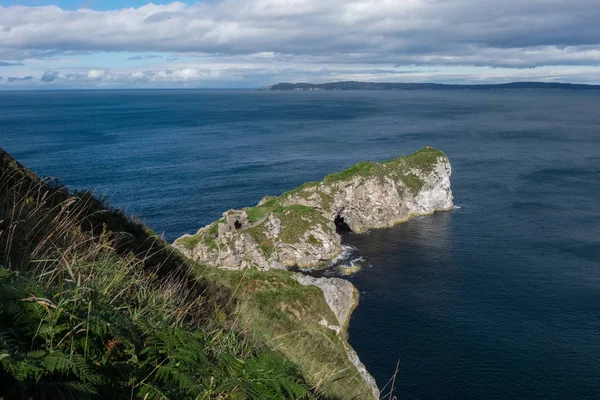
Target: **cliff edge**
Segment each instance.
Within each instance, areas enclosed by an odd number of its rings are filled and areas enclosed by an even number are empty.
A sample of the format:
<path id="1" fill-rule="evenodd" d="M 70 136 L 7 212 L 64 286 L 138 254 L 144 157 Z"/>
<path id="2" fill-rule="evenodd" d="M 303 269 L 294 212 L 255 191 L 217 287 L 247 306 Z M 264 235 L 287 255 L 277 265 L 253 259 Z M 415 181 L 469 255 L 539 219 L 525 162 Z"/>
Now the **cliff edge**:
<path id="1" fill-rule="evenodd" d="M 320 182 L 310 182 L 277 197 L 269 196 L 262 199 L 257 206 L 238 210 L 230 210 L 224 213 L 222 219 L 202 228 L 195 235 L 183 235 L 172 244 L 186 255 L 199 263 L 229 269 L 257 268 L 262 270 L 283 269 L 294 266 L 305 267 L 327 266 L 341 251 L 340 231 L 362 232 L 369 229 L 388 227 L 416 216 L 451 209 L 453 196 L 450 186 L 451 167 L 446 154 L 427 146 L 411 155 L 379 163 L 373 162 L 361 162 L 341 172 L 328 175 Z"/>

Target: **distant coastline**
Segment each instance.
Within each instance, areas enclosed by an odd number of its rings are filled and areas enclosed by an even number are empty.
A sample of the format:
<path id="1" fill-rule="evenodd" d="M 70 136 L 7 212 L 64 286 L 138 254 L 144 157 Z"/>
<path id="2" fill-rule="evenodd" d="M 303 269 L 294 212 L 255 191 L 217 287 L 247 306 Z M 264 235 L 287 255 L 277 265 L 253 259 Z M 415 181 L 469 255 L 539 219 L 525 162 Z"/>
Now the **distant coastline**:
<path id="1" fill-rule="evenodd" d="M 343 82 L 333 82 L 320 84 L 302 83 L 278 83 L 274 85 L 268 86 L 263 90 L 274 91 L 305 91 L 338 90 L 447 90 L 502 90 L 545 89 L 574 90 L 600 90 L 600 85 L 563 83 L 529 82 L 514 82 L 498 84 L 449 84 L 427 83 L 407 83 L 373 82 L 345 81 Z"/>

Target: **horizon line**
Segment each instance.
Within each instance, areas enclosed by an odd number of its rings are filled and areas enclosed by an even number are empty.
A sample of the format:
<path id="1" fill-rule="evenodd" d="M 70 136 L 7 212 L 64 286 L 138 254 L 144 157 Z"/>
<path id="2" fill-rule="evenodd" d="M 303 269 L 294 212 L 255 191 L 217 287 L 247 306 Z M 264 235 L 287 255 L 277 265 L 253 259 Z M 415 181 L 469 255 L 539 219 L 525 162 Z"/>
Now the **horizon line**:
<path id="1" fill-rule="evenodd" d="M 280 82 L 264 86 L 250 87 L 241 87 L 237 88 L 233 87 L 121 87 L 101 88 L 97 87 L 79 88 L 27 88 L 23 87 L 17 88 L 12 88 L 0 87 L 0 92 L 15 92 L 19 91 L 38 92 L 67 91 L 118 91 L 116 90 L 129 91 L 160 90 L 232 90 L 265 91 L 274 86 L 283 84 L 288 85 L 311 85 L 315 86 L 342 83 L 381 84 L 427 85 L 454 86 L 500 86 L 514 84 L 562 85 L 569 86 L 569 85 L 584 86 L 600 89 L 600 83 L 549 82 L 539 81 L 510 81 L 498 83 L 451 83 L 429 82 L 399 82 L 342 80 L 338 81 L 330 81 L 321 83 L 299 82 Z M 346 91 L 362 91 L 355 89 L 347 89 Z"/>

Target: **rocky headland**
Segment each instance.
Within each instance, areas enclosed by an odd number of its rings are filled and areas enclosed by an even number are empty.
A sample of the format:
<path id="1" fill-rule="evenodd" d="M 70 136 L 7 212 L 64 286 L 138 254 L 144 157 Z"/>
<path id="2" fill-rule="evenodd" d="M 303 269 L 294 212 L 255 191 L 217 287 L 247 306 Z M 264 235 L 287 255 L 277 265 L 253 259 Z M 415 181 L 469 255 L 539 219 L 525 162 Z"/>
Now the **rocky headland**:
<path id="1" fill-rule="evenodd" d="M 317 331 L 324 329 L 330 333 L 322 332 L 324 336 L 335 335 L 331 340 L 337 358 L 341 352 L 346 360 L 338 358 L 335 364 L 355 371 L 362 383 L 354 383 L 349 392 L 356 398 L 379 398 L 380 393 L 374 380 L 347 341 L 346 329 L 353 309 L 358 305 L 358 292 L 349 281 L 338 278 L 316 277 L 284 271 L 290 267 L 315 268 L 327 267 L 342 251 L 341 232 L 348 231 L 359 233 L 371 229 L 388 227 L 417 216 L 453 208 L 450 184 L 451 167 L 446 154 L 427 146 L 413 154 L 382 162 L 361 162 L 341 172 L 328 175 L 320 182 L 309 182 L 282 195 L 265 197 L 256 206 L 224 212 L 223 218 L 202 228 L 194 235 L 183 235 L 172 244 L 185 255 L 200 264 L 232 272 L 251 271 L 255 279 L 268 280 L 278 273 L 284 274 L 279 289 L 271 291 L 268 297 L 260 297 L 277 303 L 268 307 L 269 314 L 274 307 L 285 313 L 297 325 L 291 331 Z M 319 355 L 306 356 L 306 350 L 302 350 L 300 356 L 290 349 L 297 343 L 291 342 L 281 348 L 289 358 L 305 366 L 308 360 L 319 359 Z M 256 330 L 261 325 L 256 319 L 247 323 Z M 305 308 L 298 303 L 296 292 L 301 294 Z M 339 387 L 334 391 L 339 394 L 346 389 Z M 312 366 L 311 376 L 319 375 Z"/>
<path id="2" fill-rule="evenodd" d="M 56 285 L 38 272 L 39 261 L 29 262 L 29 251 L 33 260 L 43 259 L 50 263 L 66 261 L 71 275 L 74 268 L 90 277 L 89 270 L 105 271 L 112 278 L 80 292 L 110 288 L 117 298 L 94 306 L 115 304 L 115 319 L 107 322 L 117 326 L 130 316 L 122 312 L 137 306 L 138 292 L 154 296 L 144 305 L 146 317 L 129 321 L 145 336 L 122 340 L 126 343 L 140 341 L 131 354 L 144 347 L 145 339 L 158 343 L 153 332 L 169 331 L 163 338 L 186 337 L 177 347 L 187 349 L 185 354 L 204 354 L 208 347 L 195 339 L 209 337 L 219 349 L 221 336 L 227 339 L 226 350 L 245 347 L 229 344 L 250 341 L 256 349 L 250 354 L 224 353 L 219 365 L 226 369 L 216 382 L 231 380 L 231 360 L 252 357 L 240 373 L 247 377 L 258 372 L 260 382 L 265 382 L 265 371 L 282 371 L 290 360 L 297 368 L 267 381 L 276 386 L 290 377 L 299 390 L 314 392 L 314 398 L 357 399 L 379 399 L 380 394 L 376 383 L 347 341 L 347 328 L 352 311 L 358 304 L 358 292 L 350 282 L 339 278 L 315 277 L 284 270 L 290 266 L 317 267 L 328 265 L 342 250 L 340 231 L 358 232 L 392 225 L 415 216 L 451 208 L 450 165 L 444 153 L 425 147 L 412 155 L 380 163 L 362 162 L 342 172 L 326 176 L 322 182 L 310 182 L 277 197 L 266 197 L 255 207 L 227 211 L 221 219 L 201 229 L 194 235 L 186 235 L 176 240 L 173 248 L 147 227 L 129 219 L 121 211 L 112 209 L 88 192 L 73 192 L 53 181 L 41 180 L 0 148 L 0 194 L 6 205 L 0 224 L 0 240 L 10 240 L 7 266 L 22 270 L 2 277 L 15 285 L 24 277 L 52 292 L 46 297 L 53 298 L 78 290 L 65 291 L 62 283 Z M 120 390 L 120 381 L 88 381 L 85 374 L 80 377 L 86 385 L 92 383 L 102 390 Z M 158 358 L 155 364 L 140 364 L 140 375 L 149 377 L 160 368 L 171 368 Z M 188 379 L 203 390 L 203 367 L 192 367 Z M 114 359 L 115 353 L 108 357 L 99 352 L 99 359 L 89 359 L 91 369 Z M 90 259 L 80 259 L 72 248 L 92 250 Z M 168 388 L 175 383 L 171 378 L 151 382 Z M 82 313 L 89 316 L 92 301 L 85 300 Z M 227 397 L 230 389 L 223 385 L 216 397 Z M 214 389 L 213 378 L 220 367 L 214 364 L 209 391 Z M 50 382 L 59 378 L 51 371 L 42 378 Z M 105 351 L 106 334 L 102 332 L 99 348 Z M 47 247 L 50 256 L 40 257 L 39 249 Z M 60 279 L 70 285 L 79 285 L 79 280 Z M 76 325 L 72 328 L 75 336 L 83 334 Z M 26 340 L 23 348 L 31 349 L 32 340 Z M 179 322 L 168 320 L 167 315 L 177 316 Z M 269 366 L 263 366 L 263 354 L 270 362 Z M 152 324 L 134 325 L 151 319 Z M 14 305 L 24 303 L 16 296 Z M 180 398 L 195 397 L 186 392 Z M 134 297 L 120 298 L 126 292 Z M 79 302 L 65 301 L 75 307 Z M 23 299 L 31 295 L 22 291 Z"/>
<path id="3" fill-rule="evenodd" d="M 341 172 L 328 175 L 320 182 L 310 182 L 277 197 L 267 196 L 260 201 L 257 206 L 224 212 L 222 219 L 202 228 L 195 235 L 185 235 L 177 239 L 173 245 L 187 256 L 200 263 L 226 269 L 240 269 L 252 267 L 264 270 L 294 267 L 324 267 L 342 251 L 340 231 L 364 232 L 369 229 L 388 227 L 416 216 L 451 209 L 453 205 L 450 184 L 451 167 L 446 154 L 427 146 L 411 155 L 379 163 L 373 162 L 361 162 Z"/>

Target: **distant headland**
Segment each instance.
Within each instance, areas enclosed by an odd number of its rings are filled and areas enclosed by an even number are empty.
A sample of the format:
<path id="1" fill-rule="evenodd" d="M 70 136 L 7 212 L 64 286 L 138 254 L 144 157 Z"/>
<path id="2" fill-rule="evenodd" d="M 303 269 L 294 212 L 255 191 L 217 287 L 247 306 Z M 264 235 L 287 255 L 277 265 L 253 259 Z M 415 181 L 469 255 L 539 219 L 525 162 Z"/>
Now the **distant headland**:
<path id="1" fill-rule="evenodd" d="M 550 82 L 516 82 L 497 84 L 450 84 L 428 83 L 408 83 L 374 82 L 344 81 L 319 84 L 303 83 L 279 83 L 266 87 L 265 90 L 274 91 L 308 91 L 331 90 L 446 90 L 495 90 L 550 89 L 583 90 L 600 90 L 600 85 L 578 84 Z"/>

